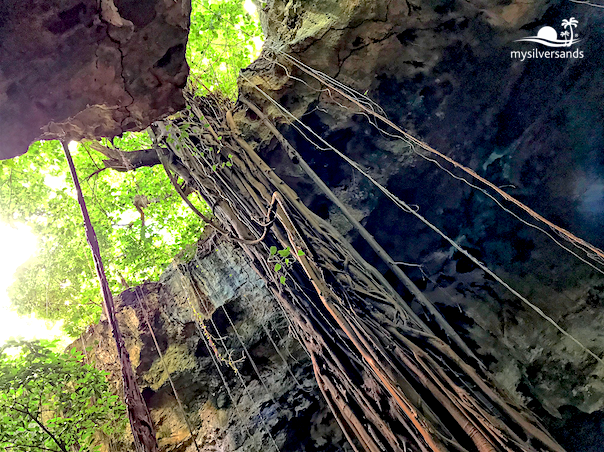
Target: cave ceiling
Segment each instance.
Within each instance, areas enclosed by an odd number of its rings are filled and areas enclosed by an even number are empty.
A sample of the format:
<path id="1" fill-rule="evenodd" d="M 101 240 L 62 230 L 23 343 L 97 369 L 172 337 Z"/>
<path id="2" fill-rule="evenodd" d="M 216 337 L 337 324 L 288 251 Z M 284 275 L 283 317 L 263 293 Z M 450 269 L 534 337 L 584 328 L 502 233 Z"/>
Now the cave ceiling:
<path id="1" fill-rule="evenodd" d="M 24 154 L 30 143 L 39 139 L 77 140 L 116 136 L 125 131 L 144 129 L 153 121 L 181 109 L 185 105 L 182 93 L 188 74 L 185 51 L 189 25 L 190 1 L 186 0 L 52 0 L 54 1 L 4 2 L 0 5 L 0 125 L 2 136 L 0 143 L 0 160 Z"/>

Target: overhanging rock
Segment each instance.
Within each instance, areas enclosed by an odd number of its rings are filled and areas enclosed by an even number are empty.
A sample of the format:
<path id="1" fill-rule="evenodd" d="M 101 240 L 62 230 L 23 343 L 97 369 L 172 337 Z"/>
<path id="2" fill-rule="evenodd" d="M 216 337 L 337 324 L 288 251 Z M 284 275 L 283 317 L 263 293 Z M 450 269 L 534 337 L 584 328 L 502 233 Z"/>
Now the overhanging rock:
<path id="1" fill-rule="evenodd" d="M 189 26 L 190 0 L 37 0 L 29 2 L 4 2 L 0 7 L 0 160 L 24 154 L 30 143 L 38 139 L 88 139 L 116 136 L 125 131 L 141 130 L 157 119 L 181 109 L 184 105 L 182 93 L 188 74 L 185 52 Z"/>

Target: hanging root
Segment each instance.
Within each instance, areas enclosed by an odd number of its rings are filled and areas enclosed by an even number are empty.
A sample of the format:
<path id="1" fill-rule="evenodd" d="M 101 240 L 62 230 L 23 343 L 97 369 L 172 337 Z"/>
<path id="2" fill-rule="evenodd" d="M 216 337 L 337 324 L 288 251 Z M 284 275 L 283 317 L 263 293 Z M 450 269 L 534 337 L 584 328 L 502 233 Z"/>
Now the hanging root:
<path id="1" fill-rule="evenodd" d="M 264 240 L 254 245 L 239 241 L 256 270 L 284 306 L 311 356 L 317 379 L 338 420 L 357 448 L 371 452 L 439 452 L 476 450 L 482 452 L 537 452 L 531 441 L 540 441 L 548 452 L 562 451 L 528 412 L 511 406 L 490 387 L 487 375 L 469 365 L 404 308 L 405 303 L 379 272 L 368 264 L 331 226 L 313 214 L 241 136 L 229 110 L 233 107 L 229 102 L 211 97 L 190 99 L 191 107 L 179 120 L 191 124 L 187 137 L 182 137 L 177 146 L 160 139 L 179 159 L 202 196 L 213 206 L 224 231 L 245 238 L 264 235 Z M 290 247 L 295 258 L 286 284 L 280 284 L 270 261 L 269 247 Z M 275 212 L 266 234 L 261 234 L 259 224 L 267 220 L 269 212 Z M 218 171 L 210 169 L 227 156 L 233 165 Z M 522 431 L 526 438 L 521 440 L 515 431 Z"/>
<path id="2" fill-rule="evenodd" d="M 544 313 L 541 309 L 514 289 L 485 265 L 469 253 L 424 217 L 417 211 L 400 199 L 378 182 L 360 165 L 327 142 L 320 136 L 264 92 L 250 80 L 242 74 L 242 77 L 258 90 L 262 95 L 280 110 L 288 117 L 302 126 L 324 145 L 328 149 L 334 152 L 351 166 L 358 171 L 390 199 L 400 208 L 405 212 L 413 215 L 448 242 L 457 250 L 469 259 L 482 270 L 489 275 L 532 310 L 544 319 L 588 354 L 599 362 L 604 364 L 604 359 L 601 358 L 563 328 L 549 316 Z M 424 304 L 435 317 L 439 320 L 439 324 L 445 322 L 433 307 L 431 303 L 427 302 Z M 390 267 L 398 277 L 401 272 L 397 266 Z M 412 293 L 421 300 L 425 296 L 419 295 L 414 290 Z M 383 117 L 383 120 L 390 124 L 389 120 Z M 382 119 L 381 115 L 375 114 Z M 311 143 L 315 144 L 311 139 Z"/>
<path id="3" fill-rule="evenodd" d="M 444 160 L 477 180 L 494 191 L 504 199 L 515 205 L 527 213 L 532 217 L 543 223 L 571 243 L 586 252 L 588 256 L 600 264 L 604 263 L 604 252 L 588 242 L 576 236 L 565 229 L 551 222 L 504 191 L 499 187 L 453 159 L 443 154 L 406 132 L 386 117 L 382 110 L 374 108 L 373 101 L 334 79 L 306 65 L 287 53 L 279 52 L 289 61 L 301 70 L 335 91 L 354 104 L 367 114 L 378 119 L 402 135 L 398 137 L 410 144 L 413 149 L 413 145 L 417 145 L 422 149 Z M 378 126 L 370 120 L 373 125 Z"/>

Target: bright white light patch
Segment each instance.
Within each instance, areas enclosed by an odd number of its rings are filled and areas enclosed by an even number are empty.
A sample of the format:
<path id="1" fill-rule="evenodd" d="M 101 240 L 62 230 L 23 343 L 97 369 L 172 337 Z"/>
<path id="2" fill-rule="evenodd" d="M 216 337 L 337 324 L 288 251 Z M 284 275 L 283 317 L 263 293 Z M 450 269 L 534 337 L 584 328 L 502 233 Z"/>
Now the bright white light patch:
<path id="1" fill-rule="evenodd" d="M 44 184 L 51 189 L 56 191 L 64 189 L 67 187 L 65 175 L 57 176 L 53 176 L 47 173 L 44 178 Z"/>
<path id="2" fill-rule="evenodd" d="M 139 213 L 135 210 L 125 210 L 121 215 L 119 221 L 120 225 L 127 225 L 135 221 L 136 220 L 141 218 Z"/>
<path id="3" fill-rule="evenodd" d="M 264 41 L 262 37 L 261 36 L 257 36 L 253 38 L 252 39 L 252 40 L 256 49 L 261 49 L 261 48 L 263 45 Z"/>
<path id="4" fill-rule="evenodd" d="M 245 0 L 244 5 L 243 5 L 246 12 L 252 16 L 256 16 L 257 12 L 257 9 L 252 0 Z"/>
<path id="5" fill-rule="evenodd" d="M 68 148 L 69 150 L 72 154 L 76 154 L 78 149 L 79 143 L 73 140 L 68 143 Z"/>
<path id="6" fill-rule="evenodd" d="M 11 285 L 16 269 L 33 255 L 37 247 L 36 238 L 29 228 L 23 225 L 18 225 L 14 228 L 4 224 L 0 224 L 0 247 L 2 258 L 0 262 L 0 345 L 11 337 L 22 337 L 26 339 L 50 339 L 61 335 L 61 323 L 57 322 L 53 327 L 48 328 L 45 322 L 32 316 L 28 317 L 20 317 L 10 309 L 10 301 L 7 294 L 7 288 Z"/>

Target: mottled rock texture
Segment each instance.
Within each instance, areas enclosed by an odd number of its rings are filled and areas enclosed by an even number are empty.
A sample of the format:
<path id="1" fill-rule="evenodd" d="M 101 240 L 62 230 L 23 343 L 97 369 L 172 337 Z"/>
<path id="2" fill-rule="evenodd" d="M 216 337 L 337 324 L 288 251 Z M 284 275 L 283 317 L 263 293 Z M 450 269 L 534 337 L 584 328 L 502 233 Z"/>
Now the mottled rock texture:
<path id="1" fill-rule="evenodd" d="M 419 212 L 492 268 L 584 344 L 601 356 L 604 352 L 603 276 L 556 246 L 548 237 L 513 218 L 482 194 L 414 154 L 406 144 L 373 128 L 358 108 L 289 63 L 277 51 L 284 50 L 305 63 L 367 95 L 382 106 L 390 119 L 432 146 L 489 179 L 549 219 L 600 247 L 604 246 L 604 100 L 604 10 L 565 1 L 405 1 L 269 0 L 262 12 L 267 41 L 263 55 L 244 72 L 240 91 L 281 124 L 280 128 L 320 176 L 330 186 L 397 261 L 423 264 L 421 272 L 417 267 L 403 266 L 454 326 L 481 355 L 503 387 L 545 419 L 551 429 L 569 451 L 599 451 L 604 440 L 604 369 L 544 320 L 495 283 L 420 222 L 400 210 L 334 153 L 312 147 L 253 86 L 257 85 L 340 150 L 367 168 L 373 177 L 406 202 L 419 206 Z M 262 156 L 313 210 L 345 232 L 365 257 L 397 285 L 397 281 L 337 210 L 281 151 L 254 114 L 239 115 L 242 129 L 262 144 Z M 570 49 L 583 51 L 584 58 L 512 58 L 511 51 L 552 50 L 546 47 L 514 40 L 534 35 L 545 25 L 562 32 L 562 20 L 576 17 L 580 42 Z M 531 224 L 535 221 L 513 209 Z"/>
<path id="2" fill-rule="evenodd" d="M 190 0 L 55 0 L 51 1 L 12 1 L 0 3 L 0 132 L 0 160 L 25 153 L 30 143 L 38 139 L 72 139 L 112 137 L 130 130 L 139 130 L 165 115 L 181 109 L 185 104 L 181 92 L 189 72 L 185 57 L 190 9 Z"/>
<path id="3" fill-rule="evenodd" d="M 288 321 L 263 282 L 249 265 L 239 249 L 228 243 L 217 243 L 211 238 L 199 247 L 198 252 L 189 263 L 170 267 L 157 283 L 150 283 L 125 291 L 116 299 L 117 315 L 138 380 L 156 426 L 160 451 L 191 452 L 196 450 L 184 418 L 171 389 L 168 374 L 172 377 L 201 451 L 254 452 L 275 450 L 270 434 L 281 451 L 351 451 L 333 417 L 326 407 L 315 382 L 309 357 L 289 332 Z M 73 347 L 92 347 L 86 354 L 98 367 L 110 372 L 117 392 L 121 381 L 111 332 L 106 320 L 91 327 Z M 122 452 L 132 450 L 128 436 L 102 438 L 104 452 Z M 221 377 L 214 362 L 217 351 L 224 360 L 233 359 L 239 375 L 224 361 L 220 362 Z M 161 362 L 145 319 L 147 314 L 163 355 Z M 199 328 L 194 318 L 201 318 L 207 327 L 207 334 Z M 215 350 L 209 344 L 201 333 L 211 335 Z M 245 354 L 243 343 L 253 361 Z"/>

